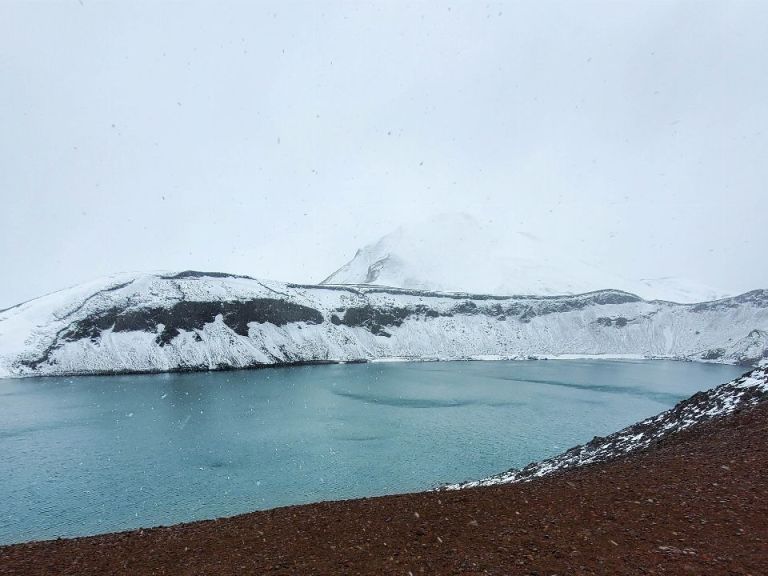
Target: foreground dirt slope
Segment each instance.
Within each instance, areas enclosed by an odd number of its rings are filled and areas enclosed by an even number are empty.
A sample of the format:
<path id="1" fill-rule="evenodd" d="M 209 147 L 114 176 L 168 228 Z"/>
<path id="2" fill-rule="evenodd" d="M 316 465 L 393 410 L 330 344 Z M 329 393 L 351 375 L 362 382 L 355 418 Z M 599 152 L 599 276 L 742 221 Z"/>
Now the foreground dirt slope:
<path id="1" fill-rule="evenodd" d="M 768 575 L 768 401 L 753 408 L 682 432 L 647 451 L 607 464 L 596 465 L 525 483 L 451 492 L 427 493 L 285 508 L 220 520 L 95 537 L 0 547 L 0 574 L 190 574 L 540 574 L 691 574 Z"/>

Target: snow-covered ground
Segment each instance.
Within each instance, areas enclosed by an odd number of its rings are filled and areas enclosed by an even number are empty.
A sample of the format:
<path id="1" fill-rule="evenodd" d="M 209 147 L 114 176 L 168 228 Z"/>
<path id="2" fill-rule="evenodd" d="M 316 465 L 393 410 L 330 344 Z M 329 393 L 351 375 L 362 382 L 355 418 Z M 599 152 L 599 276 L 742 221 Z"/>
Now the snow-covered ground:
<path id="1" fill-rule="evenodd" d="M 681 402 L 671 409 L 635 424 L 604 438 L 596 438 L 587 444 L 575 447 L 562 454 L 540 462 L 531 464 L 520 470 L 512 470 L 481 480 L 445 486 L 445 489 L 457 489 L 481 486 L 489 486 L 530 480 L 564 470 L 600 462 L 606 462 L 625 455 L 645 449 L 653 443 L 694 425 L 753 405 L 768 398 L 768 364 L 760 367 L 736 379 L 705 392 L 700 392 Z"/>
<path id="2" fill-rule="evenodd" d="M 512 295 L 552 295 L 575 294 L 609 288 L 632 292 L 645 298 L 687 303 L 706 301 L 727 296 L 724 292 L 692 281 L 671 277 L 647 278 L 625 278 L 609 272 L 595 264 L 575 257 L 575 251 L 558 249 L 541 238 L 519 232 L 502 240 L 466 214 L 446 214 L 412 226 L 402 226 L 371 244 L 361 248 L 351 260 L 324 280 L 321 284 L 366 284 L 418 289 Z"/>
<path id="3" fill-rule="evenodd" d="M 768 291 L 760 290 L 718 301 L 690 305 L 645 300 L 628 293 L 612 290 L 558 297 L 502 297 L 357 286 L 296 285 L 216 273 L 185 272 L 117 275 L 51 294 L 0 312 L 0 377 L 36 375 L 220 369 L 300 362 L 400 359 L 440 360 L 461 359 L 523 359 L 533 357 L 655 357 L 750 364 L 768 356 Z"/>

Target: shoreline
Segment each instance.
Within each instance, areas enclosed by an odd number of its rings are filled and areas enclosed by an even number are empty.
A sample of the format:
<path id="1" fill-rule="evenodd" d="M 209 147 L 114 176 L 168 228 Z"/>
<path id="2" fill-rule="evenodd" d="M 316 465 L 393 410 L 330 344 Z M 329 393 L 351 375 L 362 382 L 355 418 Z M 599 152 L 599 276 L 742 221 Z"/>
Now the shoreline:
<path id="1" fill-rule="evenodd" d="M 224 366 L 204 368 L 188 367 L 177 367 L 166 370 L 111 370 L 80 372 L 66 372 L 35 374 L 14 374 L 10 375 L 0 374 L 0 386 L 3 380 L 38 378 L 112 376 L 150 375 L 246 371 L 276 368 L 286 368 L 308 366 L 359 364 L 464 362 L 520 362 L 558 360 L 565 361 L 578 360 L 639 361 L 652 360 L 742 366 L 746 369 L 757 367 L 759 364 L 731 362 L 674 356 L 651 356 L 639 354 L 572 354 L 550 355 L 542 354 L 540 355 L 517 356 L 493 355 L 474 355 L 463 357 L 442 358 L 438 357 L 404 357 L 398 356 L 367 359 L 331 360 L 325 359 L 255 364 L 244 366 Z"/>
<path id="2" fill-rule="evenodd" d="M 768 526 L 764 520 L 768 512 L 768 476 L 756 472 L 768 465 L 768 402 L 684 430 L 641 452 L 522 483 L 444 492 L 427 492 L 291 506 L 226 518 L 94 536 L 0 546 L 0 574 L 257 574 L 333 573 L 344 574 L 497 574 L 520 573 L 637 574 L 665 570 L 671 573 L 722 574 L 755 574 L 768 572 Z"/>

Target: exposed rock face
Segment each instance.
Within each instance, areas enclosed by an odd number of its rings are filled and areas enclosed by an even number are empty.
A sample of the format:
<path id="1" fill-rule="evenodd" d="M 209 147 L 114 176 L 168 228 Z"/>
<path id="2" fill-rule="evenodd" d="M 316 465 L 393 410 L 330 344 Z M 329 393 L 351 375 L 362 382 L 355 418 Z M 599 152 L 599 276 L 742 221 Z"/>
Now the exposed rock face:
<path id="1" fill-rule="evenodd" d="M 652 357 L 753 364 L 768 355 L 768 291 L 762 290 L 719 301 L 688 305 L 646 300 L 624 291 L 606 290 L 570 296 L 500 296 L 447 293 L 366 286 L 317 286 L 279 283 L 219 273 L 186 271 L 177 273 L 116 276 L 51 294 L 0 312 L 0 376 L 107 373 L 223 369 L 301 362 L 354 361 L 392 358 L 441 360 L 446 359 L 555 357 L 564 355 Z"/>
<path id="2" fill-rule="evenodd" d="M 158 342 L 161 346 L 170 342 L 183 331 L 202 330 L 206 324 L 213 323 L 220 314 L 223 322 L 238 335 L 247 336 L 249 322 L 266 323 L 281 326 L 294 322 L 304 322 L 310 324 L 320 324 L 324 318 L 316 309 L 274 298 L 258 298 L 249 300 L 228 302 L 201 302 L 179 301 L 166 308 L 160 307 L 149 307 L 130 310 L 114 307 L 76 321 L 59 336 L 66 341 L 74 341 L 85 338 L 97 339 L 106 329 L 114 332 L 155 331 L 157 327 L 162 326 L 162 330 L 158 336 Z"/>
<path id="3" fill-rule="evenodd" d="M 540 462 L 531 464 L 520 470 L 511 470 L 482 480 L 447 486 L 446 490 L 480 486 L 486 486 L 525 481 L 573 468 L 612 460 L 650 447 L 673 434 L 699 423 L 727 415 L 739 410 L 753 406 L 768 399 L 768 365 L 764 365 L 734 380 L 707 391 L 697 393 L 668 410 L 654 417 L 639 422 L 606 437 L 596 437 L 587 444 L 575 447 L 562 454 Z"/>

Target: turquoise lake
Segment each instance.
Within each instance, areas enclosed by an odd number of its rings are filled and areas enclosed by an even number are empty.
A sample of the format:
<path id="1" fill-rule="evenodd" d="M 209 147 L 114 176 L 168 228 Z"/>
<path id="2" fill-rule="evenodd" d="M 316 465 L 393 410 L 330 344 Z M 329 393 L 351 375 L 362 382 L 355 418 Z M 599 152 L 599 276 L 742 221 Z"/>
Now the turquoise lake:
<path id="1" fill-rule="evenodd" d="M 552 360 L 511 362 L 386 363 L 309 366 L 226 372 L 97 377 L 40 378 L 0 380 L 0 543 L 91 534 L 224 516 L 283 505 L 423 490 L 445 483 L 474 479 L 539 460 L 662 411 L 695 392 L 727 381 L 745 371 L 739 367 L 663 361 Z"/>

